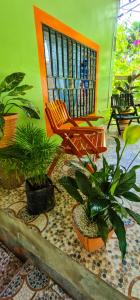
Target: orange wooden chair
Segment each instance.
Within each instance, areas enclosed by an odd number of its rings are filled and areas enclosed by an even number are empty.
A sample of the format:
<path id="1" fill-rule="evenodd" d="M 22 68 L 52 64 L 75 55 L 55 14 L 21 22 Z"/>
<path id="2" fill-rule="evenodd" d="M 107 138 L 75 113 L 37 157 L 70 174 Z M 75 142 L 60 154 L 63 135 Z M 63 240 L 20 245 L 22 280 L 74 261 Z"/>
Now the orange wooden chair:
<path id="1" fill-rule="evenodd" d="M 93 158 L 94 160 L 99 157 L 99 154 L 107 150 L 106 145 L 104 128 L 95 126 L 92 125 L 91 121 L 95 121 L 102 117 L 100 116 L 90 115 L 86 117 L 72 118 L 69 115 L 66 106 L 64 102 L 60 100 L 55 100 L 46 105 L 46 113 L 52 129 L 53 133 L 58 134 L 62 139 L 61 147 L 64 151 L 64 152 L 69 154 L 76 155 L 80 159 L 85 155 L 89 154 L 93 154 Z M 48 172 L 49 176 L 54 168 L 60 156 L 60 152 L 53 162 Z M 78 121 L 82 121 L 87 123 L 89 125 L 84 127 L 78 125 Z"/>

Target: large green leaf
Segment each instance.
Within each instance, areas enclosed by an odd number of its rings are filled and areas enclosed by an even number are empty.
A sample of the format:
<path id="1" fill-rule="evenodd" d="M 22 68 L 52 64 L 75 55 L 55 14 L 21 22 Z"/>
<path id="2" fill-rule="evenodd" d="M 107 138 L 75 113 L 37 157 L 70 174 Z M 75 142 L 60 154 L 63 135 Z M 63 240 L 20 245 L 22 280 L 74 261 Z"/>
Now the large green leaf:
<path id="1" fill-rule="evenodd" d="M 8 96 L 14 96 L 23 95 L 27 93 L 23 92 L 32 88 L 34 87 L 31 85 L 23 85 L 21 86 L 17 86 L 15 89 L 8 93 Z"/>
<path id="2" fill-rule="evenodd" d="M 124 84 L 127 90 L 129 91 L 130 87 L 128 83 L 126 81 Z"/>
<path id="3" fill-rule="evenodd" d="M 14 100 L 15 101 L 19 101 L 23 104 L 27 104 L 30 105 L 30 100 L 19 97 L 15 97 L 17 98 L 12 98 L 11 102 L 12 101 Z M 10 99 L 9 98 L 9 100 L 10 100 Z M 10 102 L 9 103 L 10 105 Z M 14 106 L 14 103 L 13 104 Z M 18 103 L 18 105 L 19 105 L 19 104 Z"/>
<path id="4" fill-rule="evenodd" d="M 139 86 L 135 86 L 131 87 L 131 90 L 138 89 L 140 88 Z"/>
<path id="5" fill-rule="evenodd" d="M 139 188 L 136 184 L 132 187 L 138 192 L 140 192 L 140 186 Z"/>
<path id="6" fill-rule="evenodd" d="M 97 172 L 96 170 L 96 172 L 91 174 L 90 178 L 91 182 L 94 182 L 96 186 L 100 186 L 101 184 L 104 180 L 104 173 L 102 168 L 101 170 Z"/>
<path id="7" fill-rule="evenodd" d="M 137 223 L 138 224 L 140 225 L 140 215 L 137 213 L 133 211 L 128 208 L 125 208 L 130 216 L 134 219 Z"/>
<path id="8" fill-rule="evenodd" d="M 101 212 L 105 211 L 109 206 L 109 201 L 106 199 L 104 198 L 100 199 L 102 198 L 97 198 L 97 195 L 96 196 L 95 194 L 96 198 L 93 197 L 91 202 L 90 200 L 90 208 L 91 216 L 94 216 Z"/>
<path id="9" fill-rule="evenodd" d="M 112 206 L 113 209 L 122 216 L 122 217 L 127 218 L 128 213 L 127 212 L 125 208 L 121 205 L 118 203 L 113 203 Z"/>
<path id="10" fill-rule="evenodd" d="M 121 176 L 121 171 L 119 167 L 117 167 L 117 169 L 115 171 L 113 181 L 111 185 L 110 192 L 110 193 L 112 196 L 116 194 L 116 189 L 118 188 L 118 184 L 120 180 Z"/>
<path id="11" fill-rule="evenodd" d="M 117 89 L 122 92 L 125 93 L 125 89 L 121 88 L 123 87 L 118 86 Z"/>
<path id="12" fill-rule="evenodd" d="M 23 79 L 25 75 L 25 73 L 19 72 L 15 72 L 17 73 L 13 73 L 5 77 L 5 78 L 0 84 L 0 93 L 9 91 L 13 89 L 20 84 L 20 83 Z"/>
<path id="13" fill-rule="evenodd" d="M 121 174 L 120 179 L 118 183 L 115 191 L 115 195 L 117 196 L 121 195 L 126 192 L 130 190 L 132 188 L 133 188 L 136 182 L 136 175 L 135 170 L 138 168 L 140 168 L 140 166 L 135 166 L 132 168 L 127 173 Z"/>
<path id="14" fill-rule="evenodd" d="M 92 185 L 89 179 L 85 174 L 78 170 L 75 172 L 75 176 L 78 187 L 83 194 L 87 196 L 89 196 L 91 194 L 92 186 Z"/>
<path id="15" fill-rule="evenodd" d="M 24 105 L 19 107 L 25 112 L 27 116 L 31 118 L 40 119 L 39 111 L 32 105 L 31 107 L 31 105 L 27 106 Z"/>
<path id="16" fill-rule="evenodd" d="M 33 105 L 27 103 L 26 105 L 23 105 L 12 102 L 10 102 L 11 108 L 13 105 L 13 107 L 15 106 L 21 109 L 22 110 L 23 110 L 27 117 L 38 119 L 40 119 L 39 112 Z M 22 99 L 22 100 L 27 102 L 29 100 Z M 21 103 L 21 99 L 20 97 L 20 101 Z M 18 100 L 18 98 L 15 99 Z"/>
<path id="17" fill-rule="evenodd" d="M 132 192 L 128 191 L 128 192 L 123 193 L 123 198 L 124 196 L 127 200 L 135 202 L 140 202 L 140 197 L 136 194 Z"/>
<path id="18" fill-rule="evenodd" d="M 126 127 L 125 131 L 124 129 L 123 138 L 124 140 L 126 145 L 129 144 L 135 144 L 139 139 L 140 141 L 140 125 L 133 125 Z"/>
<path id="19" fill-rule="evenodd" d="M 124 258 L 126 251 L 126 233 L 123 221 L 121 219 L 113 209 L 109 209 L 109 217 L 112 224 L 115 232 L 117 236 L 119 243 L 119 247 L 122 254 L 122 258 Z"/>
<path id="20" fill-rule="evenodd" d="M 99 215 L 96 220 L 98 228 L 99 234 L 102 238 L 104 242 L 105 246 L 107 241 L 109 231 L 108 226 L 106 222 L 103 217 Z"/>
<path id="21" fill-rule="evenodd" d="M 96 195 L 97 193 L 98 198 L 102 199 L 106 197 L 105 196 L 104 191 L 103 191 L 101 186 L 100 185 L 96 185 L 95 183 L 94 189 L 96 190 Z M 92 192 L 91 193 L 92 195 Z"/>
<path id="22" fill-rule="evenodd" d="M 72 197 L 77 201 L 83 204 L 84 202 L 83 198 L 82 197 L 78 191 L 77 189 L 78 189 L 77 183 L 76 183 L 75 179 L 71 178 L 73 177 L 67 176 L 63 176 L 59 181 L 59 182 L 66 190 L 70 195 Z"/>
<path id="23" fill-rule="evenodd" d="M 111 185 L 110 191 L 109 191 L 112 197 L 115 193 L 116 195 L 116 188 L 118 184 L 117 180 L 115 183 L 114 181 Z"/>
<path id="24" fill-rule="evenodd" d="M 31 89 L 33 88 L 33 85 L 29 85 L 26 84 L 18 86 L 13 90 L 15 91 L 19 91 L 19 92 Z"/>

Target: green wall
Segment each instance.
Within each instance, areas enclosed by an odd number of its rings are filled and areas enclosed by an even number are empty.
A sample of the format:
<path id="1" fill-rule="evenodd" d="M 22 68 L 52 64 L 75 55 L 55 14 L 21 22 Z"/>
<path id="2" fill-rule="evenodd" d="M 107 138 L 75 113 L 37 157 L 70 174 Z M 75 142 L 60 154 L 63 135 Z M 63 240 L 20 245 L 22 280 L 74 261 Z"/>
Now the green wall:
<path id="1" fill-rule="evenodd" d="M 11 72 L 20 71 L 27 73 L 25 83 L 31 84 L 35 87 L 28 93 L 28 98 L 32 100 L 34 104 L 39 107 L 41 114 L 40 126 L 44 126 L 44 118 L 42 94 L 41 87 L 38 58 L 33 9 L 34 5 L 50 14 L 79 32 L 100 45 L 99 81 L 98 94 L 98 106 L 99 110 L 105 110 L 107 103 L 109 82 L 110 64 L 112 44 L 113 34 L 115 26 L 118 4 L 119 0 L 11 0 L 0 0 L 0 79 Z M 22 115 L 20 119 L 21 120 L 25 119 Z"/>

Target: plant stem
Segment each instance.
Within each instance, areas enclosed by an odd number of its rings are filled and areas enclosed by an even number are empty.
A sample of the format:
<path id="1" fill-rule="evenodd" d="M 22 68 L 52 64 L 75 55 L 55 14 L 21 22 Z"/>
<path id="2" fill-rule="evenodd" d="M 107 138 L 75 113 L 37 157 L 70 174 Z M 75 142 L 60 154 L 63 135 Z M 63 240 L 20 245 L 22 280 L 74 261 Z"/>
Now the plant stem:
<path id="1" fill-rule="evenodd" d="M 116 175 L 118 168 L 120 162 L 123 154 L 126 147 L 126 143 L 125 143 L 120 156 L 118 161 L 117 162 L 116 168 L 114 172 L 113 181 L 112 179 L 111 185 L 109 191 L 110 192 L 112 184 L 112 183 L 116 183 L 118 179 L 116 179 L 115 175 Z M 114 179 L 115 179 L 115 180 L 114 181 Z"/>
<path id="2" fill-rule="evenodd" d="M 120 162 L 123 154 L 126 147 L 126 142 L 123 148 L 120 156 L 116 166 L 116 171 L 115 169 L 114 176 L 116 172 Z"/>
<path id="3" fill-rule="evenodd" d="M 136 158 L 140 153 L 140 151 L 138 151 L 138 152 L 133 159 L 129 165 L 126 171 L 128 171 L 128 170 L 135 160 Z"/>

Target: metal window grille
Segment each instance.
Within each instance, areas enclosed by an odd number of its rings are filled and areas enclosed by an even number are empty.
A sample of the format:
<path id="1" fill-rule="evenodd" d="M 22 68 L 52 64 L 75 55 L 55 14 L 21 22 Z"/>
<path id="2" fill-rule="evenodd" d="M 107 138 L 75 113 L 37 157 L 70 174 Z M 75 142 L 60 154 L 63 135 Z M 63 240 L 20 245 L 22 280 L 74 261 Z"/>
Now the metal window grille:
<path id="1" fill-rule="evenodd" d="M 45 55 L 46 69 L 48 89 L 48 95 L 49 101 L 53 101 L 59 99 L 65 101 L 69 114 L 73 117 L 77 117 L 86 115 L 94 112 L 95 100 L 96 66 L 96 52 L 72 39 L 67 36 L 60 33 L 45 25 L 42 26 L 44 41 L 44 51 Z"/>

